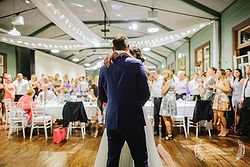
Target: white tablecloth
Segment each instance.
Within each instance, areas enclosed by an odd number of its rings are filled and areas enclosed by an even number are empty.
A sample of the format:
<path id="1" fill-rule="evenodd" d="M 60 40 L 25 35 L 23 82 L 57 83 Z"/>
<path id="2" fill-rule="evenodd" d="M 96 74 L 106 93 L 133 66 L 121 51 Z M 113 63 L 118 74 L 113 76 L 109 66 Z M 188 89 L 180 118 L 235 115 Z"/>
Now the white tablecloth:
<path id="1" fill-rule="evenodd" d="M 195 106 L 195 102 L 193 101 L 177 101 L 177 115 L 179 115 L 187 117 L 192 117 L 193 115 L 194 110 Z M 53 119 L 62 119 L 62 115 L 63 107 L 65 103 L 61 104 L 62 103 L 49 103 L 45 105 L 45 112 L 50 115 L 51 115 Z M 84 102 L 83 104 L 88 118 L 89 119 L 95 118 L 97 109 L 97 104 L 87 103 Z M 148 115 L 149 116 L 153 116 L 154 112 L 154 106 L 153 102 L 149 101 L 147 101 L 143 108 L 144 110 Z"/>
<path id="2" fill-rule="evenodd" d="M 46 114 L 51 115 L 53 119 L 62 119 L 62 114 L 63 108 L 65 103 L 48 103 L 46 104 L 45 105 L 45 109 L 44 109 Z M 91 119 L 95 117 L 96 116 L 97 106 L 96 104 L 87 103 L 83 103 L 88 119 Z M 37 107 L 41 107 L 43 106 L 39 106 Z"/>
<path id="3" fill-rule="evenodd" d="M 196 102 L 194 101 L 177 101 L 177 115 L 179 115 L 187 117 L 192 117 L 193 115 L 194 110 Z"/>
<path id="4" fill-rule="evenodd" d="M 187 117 L 193 116 L 193 114 L 196 102 L 194 101 L 177 101 L 177 115 L 179 115 Z M 149 101 L 147 102 L 146 103 L 143 108 L 144 108 L 144 112 L 145 110 L 149 115 L 153 116 L 154 110 L 154 106 L 153 102 Z"/>

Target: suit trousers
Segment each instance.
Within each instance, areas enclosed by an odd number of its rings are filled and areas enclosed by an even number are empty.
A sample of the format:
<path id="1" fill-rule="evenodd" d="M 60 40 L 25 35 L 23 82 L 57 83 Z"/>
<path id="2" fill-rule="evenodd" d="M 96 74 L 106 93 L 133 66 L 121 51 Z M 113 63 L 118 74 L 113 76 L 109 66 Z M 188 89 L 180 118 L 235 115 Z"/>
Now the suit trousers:
<path id="1" fill-rule="evenodd" d="M 248 136 L 250 139 L 250 98 L 246 98 L 244 101 L 244 102 L 240 111 L 240 117 L 241 127 L 241 131 L 243 134 L 244 135 Z"/>
<path id="2" fill-rule="evenodd" d="M 229 128 L 233 126 L 234 124 L 234 112 L 232 104 L 232 96 L 227 96 L 229 97 L 231 110 L 226 112 L 225 113 L 225 117 L 227 121 L 227 128 Z"/>
<path id="3" fill-rule="evenodd" d="M 154 131 L 158 136 L 159 134 L 159 123 L 161 118 L 161 125 L 162 125 L 161 129 L 161 133 L 163 138 L 166 137 L 166 127 L 163 119 L 162 116 L 159 115 L 161 104 L 162 98 L 154 98 Z"/>
<path id="4" fill-rule="evenodd" d="M 121 150 L 123 146 L 125 141 L 126 141 L 130 150 L 132 158 L 133 158 L 135 167 L 147 167 L 148 165 L 148 158 L 146 144 L 146 140 L 145 133 L 143 125 L 141 128 L 136 127 L 132 129 L 113 130 L 107 129 L 108 145 L 108 158 L 106 166 L 109 167 L 118 167 L 119 165 L 119 161 Z"/>

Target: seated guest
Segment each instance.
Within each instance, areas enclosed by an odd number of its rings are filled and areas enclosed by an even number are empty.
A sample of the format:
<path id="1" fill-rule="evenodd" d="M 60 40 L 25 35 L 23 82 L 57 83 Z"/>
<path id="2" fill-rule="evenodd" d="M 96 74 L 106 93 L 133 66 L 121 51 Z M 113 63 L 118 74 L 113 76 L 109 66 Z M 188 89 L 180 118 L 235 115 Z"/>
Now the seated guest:
<path id="1" fill-rule="evenodd" d="M 49 102 L 48 103 L 57 101 L 57 98 L 54 92 L 50 90 L 49 91 L 46 85 L 43 85 L 42 89 L 43 91 L 39 93 L 38 98 L 39 101 Z"/>
<path id="2" fill-rule="evenodd" d="M 76 77 L 74 81 L 72 82 L 71 87 L 72 92 L 76 94 L 80 93 L 81 86 L 80 82 L 79 77 Z"/>
<path id="3" fill-rule="evenodd" d="M 200 84 L 199 77 L 198 73 L 195 73 L 192 80 L 189 82 L 188 86 L 190 91 L 190 95 L 193 96 L 194 101 L 195 100 L 199 100 L 200 98 L 201 85 Z"/>
<path id="4" fill-rule="evenodd" d="M 63 81 L 61 86 L 61 90 L 63 90 L 65 87 L 67 91 L 69 94 L 71 91 L 71 87 L 70 82 L 68 76 L 69 75 L 64 75 L 63 77 Z"/>
<path id="5" fill-rule="evenodd" d="M 37 81 L 37 76 L 34 74 L 31 75 L 31 80 L 29 81 L 29 85 L 31 89 L 33 89 L 35 92 L 35 94 L 37 97 L 41 88 L 41 84 Z M 33 98 L 34 100 L 34 97 Z"/>
<path id="6" fill-rule="evenodd" d="M 176 91 L 176 100 L 180 99 L 181 98 L 183 99 L 187 92 L 187 82 L 185 78 L 185 74 L 184 76 L 185 72 L 183 71 L 178 71 L 178 79 L 176 79 L 175 83 L 176 87 L 175 85 Z"/>
<path id="7" fill-rule="evenodd" d="M 53 85 L 54 92 L 55 92 L 57 96 L 59 94 L 61 89 L 60 90 L 62 81 L 60 79 L 60 75 L 57 73 L 54 78 Z"/>
<path id="8" fill-rule="evenodd" d="M 242 105 L 241 112 L 241 118 L 240 116 L 241 122 L 241 132 L 245 135 L 247 135 L 250 139 L 250 80 L 250 66 L 248 65 L 246 69 L 246 74 L 247 76 L 243 86 L 242 93 L 241 101 L 240 101 Z"/>
<path id="9" fill-rule="evenodd" d="M 32 114 L 31 109 L 31 105 L 30 105 L 33 101 L 33 97 L 35 93 L 36 92 L 32 89 L 29 89 L 27 92 L 27 94 L 21 97 L 18 101 L 18 102 L 22 102 L 23 104 L 23 110 L 27 112 L 26 113 L 28 114 L 28 122 L 31 122 Z"/>
<path id="10" fill-rule="evenodd" d="M 53 86 L 52 82 L 50 82 L 49 78 L 46 76 L 44 76 L 43 79 L 43 86 L 46 86 L 48 88 L 46 89 L 53 90 Z"/>
<path id="11" fill-rule="evenodd" d="M 86 81 L 84 76 L 82 76 L 80 83 L 80 87 L 81 93 L 82 95 L 86 95 L 87 91 L 88 93 L 88 88 L 89 86 L 87 81 Z"/>

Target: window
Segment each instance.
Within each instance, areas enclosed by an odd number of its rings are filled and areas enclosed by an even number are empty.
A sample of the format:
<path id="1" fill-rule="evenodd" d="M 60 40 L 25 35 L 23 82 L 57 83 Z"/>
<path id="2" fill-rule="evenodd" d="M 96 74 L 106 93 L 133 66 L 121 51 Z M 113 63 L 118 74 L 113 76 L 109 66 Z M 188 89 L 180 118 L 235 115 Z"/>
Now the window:
<path id="1" fill-rule="evenodd" d="M 2 75 L 4 71 L 5 73 L 7 70 L 7 58 L 6 54 L 2 53 L 0 53 L 0 75 Z"/>
<path id="2" fill-rule="evenodd" d="M 210 42 L 208 42 L 195 49 L 195 72 L 199 72 L 197 73 L 203 72 L 207 72 L 210 66 Z"/>

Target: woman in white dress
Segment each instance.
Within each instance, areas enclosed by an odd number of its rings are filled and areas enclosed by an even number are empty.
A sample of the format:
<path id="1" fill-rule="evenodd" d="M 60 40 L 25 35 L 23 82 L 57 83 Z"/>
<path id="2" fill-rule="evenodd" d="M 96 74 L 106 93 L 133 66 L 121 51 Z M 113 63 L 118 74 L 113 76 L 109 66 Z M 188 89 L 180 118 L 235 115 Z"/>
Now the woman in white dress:
<path id="1" fill-rule="evenodd" d="M 172 128 L 172 120 L 171 116 L 176 115 L 177 113 L 176 103 L 175 90 L 175 84 L 173 80 L 173 75 L 172 71 L 168 70 L 165 70 L 164 73 L 164 78 L 162 91 L 163 97 L 161 104 L 160 112 L 159 114 L 164 117 L 163 118 L 165 125 L 166 125 L 167 135 L 164 139 L 167 140 L 171 140 L 173 139 Z"/>
<path id="2" fill-rule="evenodd" d="M 148 155 L 148 166 L 151 167 L 162 167 L 162 165 L 160 157 L 157 151 L 156 145 L 154 140 L 153 129 L 152 125 L 148 117 L 147 110 L 146 112 L 146 107 L 143 107 L 144 112 L 144 116 L 146 124 L 145 128 L 146 139 L 146 143 Z M 108 154 L 108 144 L 106 130 L 105 128 L 99 148 L 94 166 L 95 167 L 104 167 L 106 163 Z M 119 167 L 133 167 L 134 165 L 133 160 L 131 156 L 129 148 L 126 142 L 125 142 L 120 155 Z M 153 110 L 153 107 L 151 107 L 149 108 Z"/>
<path id="3" fill-rule="evenodd" d="M 238 127 L 240 119 L 240 112 L 241 106 L 240 102 L 242 95 L 242 91 L 245 79 L 244 81 L 244 79 L 242 75 L 242 71 L 239 69 L 235 69 L 234 74 L 235 79 L 231 87 L 232 87 L 233 92 L 232 95 L 232 104 L 235 115 L 234 122 L 234 132 L 237 133 L 238 133 L 238 131 L 239 127 Z"/>

